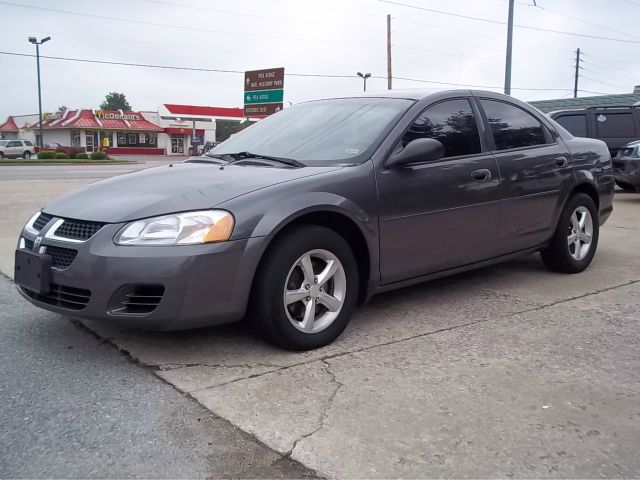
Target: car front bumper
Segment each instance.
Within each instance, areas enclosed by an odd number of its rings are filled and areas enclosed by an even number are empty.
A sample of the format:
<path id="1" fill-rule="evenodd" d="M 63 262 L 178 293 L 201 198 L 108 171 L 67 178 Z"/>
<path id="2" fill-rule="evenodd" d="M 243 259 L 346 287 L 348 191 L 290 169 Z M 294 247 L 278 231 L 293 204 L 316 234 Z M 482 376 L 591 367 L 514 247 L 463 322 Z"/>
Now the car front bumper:
<path id="1" fill-rule="evenodd" d="M 54 247 L 77 250 L 76 256 L 66 269 L 52 268 L 50 277 L 52 291 L 42 296 L 19 285 L 19 293 L 36 306 L 72 317 L 101 321 L 119 326 L 157 330 L 178 330 L 234 322 L 244 316 L 254 273 L 267 241 L 266 237 L 244 239 L 213 244 L 185 246 L 121 246 L 114 244 L 113 238 L 122 225 L 105 225 L 88 242 L 74 243 L 44 238 L 42 247 Z M 153 302 L 140 310 L 123 304 L 132 300 Z M 21 236 L 29 243 L 36 238 L 24 231 Z"/>
<path id="2" fill-rule="evenodd" d="M 640 192 L 640 159 L 632 159 L 618 160 L 614 159 L 613 164 L 614 176 L 616 180 L 634 186 Z"/>

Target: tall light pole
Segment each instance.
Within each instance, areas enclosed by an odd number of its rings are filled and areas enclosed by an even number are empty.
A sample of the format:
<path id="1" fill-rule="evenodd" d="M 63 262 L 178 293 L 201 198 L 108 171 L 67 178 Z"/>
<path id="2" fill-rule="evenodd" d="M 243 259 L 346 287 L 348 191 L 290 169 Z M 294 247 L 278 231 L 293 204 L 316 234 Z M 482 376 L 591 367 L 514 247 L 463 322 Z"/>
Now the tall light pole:
<path id="1" fill-rule="evenodd" d="M 42 151 L 44 143 L 43 142 L 42 112 L 41 91 L 40 69 L 39 50 L 39 46 L 45 43 L 51 39 L 51 37 L 46 37 L 38 41 L 36 37 L 29 37 L 28 39 L 30 43 L 34 44 L 36 47 L 37 69 L 38 89 L 39 116 L 39 127 L 40 147 L 40 151 Z"/>
<path id="2" fill-rule="evenodd" d="M 512 59 L 513 24 L 514 10 L 514 6 L 515 0 L 509 0 L 508 26 L 507 39 L 506 60 L 505 71 L 505 75 L 504 92 L 507 96 L 511 94 L 511 81 Z"/>
<path id="3" fill-rule="evenodd" d="M 357 75 L 362 78 L 363 78 L 364 84 L 364 90 L 366 93 L 366 83 L 368 78 L 371 77 L 371 73 L 367 73 L 357 72 Z"/>

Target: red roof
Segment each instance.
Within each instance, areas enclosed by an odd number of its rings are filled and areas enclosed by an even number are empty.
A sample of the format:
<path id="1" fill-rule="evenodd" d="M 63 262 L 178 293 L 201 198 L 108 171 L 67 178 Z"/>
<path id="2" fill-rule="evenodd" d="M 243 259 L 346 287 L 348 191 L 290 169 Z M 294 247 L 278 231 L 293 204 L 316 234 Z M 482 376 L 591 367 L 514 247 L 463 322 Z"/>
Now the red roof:
<path id="1" fill-rule="evenodd" d="M 140 113 L 135 112 L 103 111 L 98 117 L 93 110 L 88 109 L 67 111 L 62 117 L 49 118 L 43 122 L 43 128 L 47 129 L 62 128 L 68 129 L 73 128 L 105 129 L 116 130 L 144 130 L 162 132 L 163 128 L 153 123 L 146 120 Z M 124 118 L 105 118 L 105 114 L 108 116 L 117 117 L 119 116 Z M 127 120 L 126 118 L 137 117 L 137 120 Z M 37 122 L 32 128 L 38 128 Z"/>
<path id="2" fill-rule="evenodd" d="M 5 122 L 1 125 L 0 126 L 0 132 L 11 133 L 18 133 L 19 131 L 18 127 L 15 122 L 13 118 L 14 117 L 9 116 L 6 122 Z"/>
<path id="3" fill-rule="evenodd" d="M 171 113 L 175 115 L 185 115 L 183 116 L 193 115 L 217 117 L 229 117 L 244 118 L 244 112 L 242 108 L 211 107 L 207 106 L 182 105 L 172 104 L 165 104 L 166 109 Z"/>

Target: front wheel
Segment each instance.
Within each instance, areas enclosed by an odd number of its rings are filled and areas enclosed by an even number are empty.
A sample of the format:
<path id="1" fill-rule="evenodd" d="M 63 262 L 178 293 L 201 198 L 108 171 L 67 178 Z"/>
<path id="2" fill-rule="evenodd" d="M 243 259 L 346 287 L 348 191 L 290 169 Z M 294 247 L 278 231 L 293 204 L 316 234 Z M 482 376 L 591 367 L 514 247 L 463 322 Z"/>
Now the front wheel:
<path id="1" fill-rule="evenodd" d="M 334 231 L 320 226 L 306 225 L 286 233 L 268 250 L 256 277 L 249 305 L 251 320 L 269 341 L 283 348 L 294 350 L 309 350 L 327 345 L 339 336 L 346 327 L 356 307 L 358 295 L 358 267 L 352 251 L 346 240 Z"/>
<path id="2" fill-rule="evenodd" d="M 569 199 L 562 213 L 554 235 L 548 247 L 541 252 L 543 261 L 550 269 L 564 273 L 578 273 L 584 271 L 590 264 L 595 254 L 599 237 L 599 220 L 598 211 L 594 201 L 588 194 L 578 193 Z"/>
<path id="3" fill-rule="evenodd" d="M 636 191 L 635 187 L 632 185 L 628 183 L 621 181 L 616 180 L 616 183 L 622 190 L 627 191 Z"/>

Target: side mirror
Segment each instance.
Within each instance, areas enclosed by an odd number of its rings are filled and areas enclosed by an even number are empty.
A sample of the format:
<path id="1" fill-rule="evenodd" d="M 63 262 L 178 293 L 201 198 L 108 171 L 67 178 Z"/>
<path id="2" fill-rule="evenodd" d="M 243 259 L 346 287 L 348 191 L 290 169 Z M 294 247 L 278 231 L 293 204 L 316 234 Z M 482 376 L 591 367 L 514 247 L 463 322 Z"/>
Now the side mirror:
<path id="1" fill-rule="evenodd" d="M 399 152 L 391 157 L 386 164 L 387 168 L 396 168 L 413 163 L 419 163 L 434 161 L 444 157 L 444 146 L 440 141 L 429 138 L 419 138 L 411 141 Z"/>

